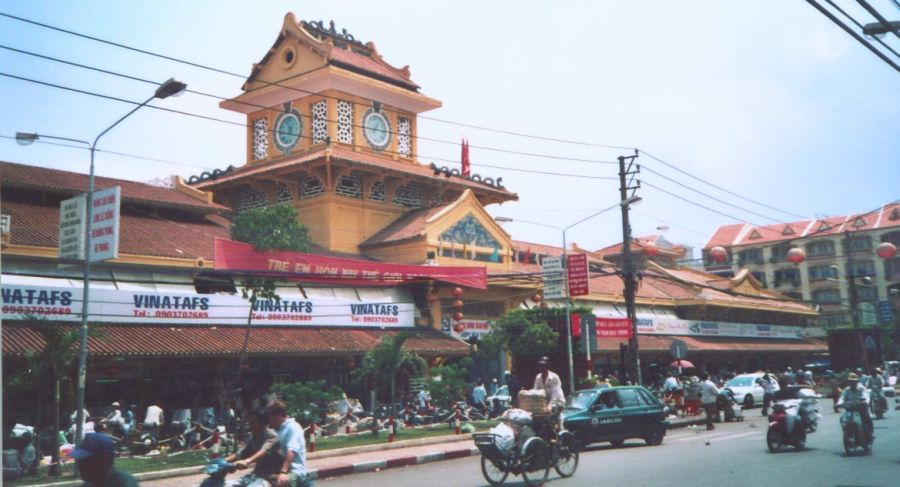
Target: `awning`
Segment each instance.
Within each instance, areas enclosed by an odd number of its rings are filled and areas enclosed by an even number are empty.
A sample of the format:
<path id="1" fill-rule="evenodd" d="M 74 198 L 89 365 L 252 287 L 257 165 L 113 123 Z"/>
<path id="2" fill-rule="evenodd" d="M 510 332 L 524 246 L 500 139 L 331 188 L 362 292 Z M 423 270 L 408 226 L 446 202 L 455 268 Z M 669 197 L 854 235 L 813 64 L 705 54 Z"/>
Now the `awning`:
<path id="1" fill-rule="evenodd" d="M 658 335 L 639 335 L 638 345 L 641 352 L 660 352 L 669 353 L 670 347 L 673 340 L 677 339 L 687 344 L 689 353 L 694 352 L 727 352 L 737 354 L 747 353 L 756 354 L 770 352 L 828 353 L 828 344 L 824 341 L 812 339 L 776 339 L 752 338 L 709 337 Z M 618 352 L 621 343 L 627 343 L 627 339 L 605 339 L 598 340 L 598 352 Z"/>
<path id="2" fill-rule="evenodd" d="M 97 325 L 91 327 L 99 334 L 88 338 L 89 355 L 95 357 L 223 357 L 237 357 L 242 347 L 246 329 L 242 327 L 187 326 L 183 327 L 120 325 Z M 396 334 L 401 330 L 311 327 L 254 327 L 251 332 L 247 350 L 249 356 L 321 356 L 362 354 L 375 347 L 383 337 Z M 404 342 L 404 348 L 423 356 L 464 356 L 470 353 L 469 345 L 432 328 L 406 329 L 419 335 Z M 4 323 L 2 329 L 2 351 L 4 355 L 20 356 L 43 348 L 44 341 L 40 333 L 26 325 Z M 75 330 L 75 325 L 58 325 Z"/>

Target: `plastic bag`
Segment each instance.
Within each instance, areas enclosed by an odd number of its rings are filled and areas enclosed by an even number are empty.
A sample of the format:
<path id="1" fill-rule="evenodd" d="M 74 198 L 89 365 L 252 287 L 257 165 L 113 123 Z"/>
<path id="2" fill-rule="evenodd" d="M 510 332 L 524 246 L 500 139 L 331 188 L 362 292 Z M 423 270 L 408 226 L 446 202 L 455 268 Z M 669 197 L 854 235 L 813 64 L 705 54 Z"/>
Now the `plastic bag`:
<path id="1" fill-rule="evenodd" d="M 515 445 L 515 433 L 513 429 L 506 424 L 502 422 L 489 430 L 490 433 L 496 435 L 495 440 L 496 446 L 505 454 L 509 454 Z"/>
<path id="2" fill-rule="evenodd" d="M 501 420 L 510 422 L 520 426 L 528 424 L 532 421 L 533 418 L 531 413 L 522 409 L 514 408 L 509 408 L 500 417 Z"/>

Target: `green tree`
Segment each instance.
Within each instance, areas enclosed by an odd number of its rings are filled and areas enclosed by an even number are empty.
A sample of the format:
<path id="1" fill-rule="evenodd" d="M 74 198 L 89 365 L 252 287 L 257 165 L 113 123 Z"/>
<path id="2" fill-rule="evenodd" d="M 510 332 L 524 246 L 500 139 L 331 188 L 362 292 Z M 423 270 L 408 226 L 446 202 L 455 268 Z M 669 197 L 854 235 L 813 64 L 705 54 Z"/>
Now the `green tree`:
<path id="1" fill-rule="evenodd" d="M 9 387 L 4 393 L 23 392 L 27 391 L 28 395 L 19 397 L 49 397 L 52 402 L 52 423 L 53 433 L 51 443 L 51 467 L 48 474 L 55 476 L 60 476 L 58 432 L 61 428 L 60 419 L 61 383 L 70 378 L 75 360 L 78 355 L 77 345 L 80 335 L 78 328 L 68 329 L 57 323 L 31 317 L 28 327 L 39 334 L 45 343 L 40 351 L 30 351 L 25 354 L 25 368 L 22 372 L 10 375 L 7 383 Z"/>
<path id="2" fill-rule="evenodd" d="M 329 403 L 341 399 L 344 391 L 336 385 L 328 386 L 325 380 L 318 380 L 314 381 L 303 381 L 286 384 L 277 384 L 272 386 L 271 391 L 283 399 L 288 409 L 288 413 L 299 420 L 303 425 L 307 425 L 321 417 L 327 410 Z"/>
<path id="3" fill-rule="evenodd" d="M 491 332 L 481 337 L 481 347 L 487 354 L 495 354 L 504 349 L 508 350 L 514 357 L 547 355 L 558 346 L 560 336 L 547 323 L 545 314 L 537 311 L 516 309 L 493 323 Z"/>
<path id="4" fill-rule="evenodd" d="M 360 366 L 352 372 L 352 377 L 355 382 L 363 384 L 373 389 L 377 392 L 387 389 L 389 393 L 390 404 L 394 404 L 396 397 L 396 386 L 397 378 L 403 373 L 414 375 L 420 375 L 424 373 L 426 366 L 424 359 L 412 352 L 402 349 L 405 341 L 416 336 L 413 332 L 403 331 L 393 336 L 385 336 L 378 345 L 366 353 Z"/>
<path id="5" fill-rule="evenodd" d="M 309 250 L 308 229 L 299 223 L 297 210 L 289 205 L 277 205 L 258 208 L 248 209 L 238 213 L 231 228 L 231 239 L 251 244 L 258 251 L 282 250 L 304 252 Z M 279 300 L 280 298 L 275 291 L 276 281 L 270 277 L 241 276 L 240 285 L 243 298 L 248 300 L 251 306 L 248 315 L 247 326 L 238 364 L 237 380 L 239 384 L 251 332 L 252 316 L 258 300 Z"/>
<path id="6" fill-rule="evenodd" d="M 465 390 L 469 375 L 469 371 L 472 365 L 472 359 L 465 357 L 457 363 L 444 365 L 432 368 L 429 374 L 430 376 L 426 382 L 427 389 L 431 395 L 433 403 L 444 408 L 449 408 L 453 406 L 454 402 L 465 397 Z"/>

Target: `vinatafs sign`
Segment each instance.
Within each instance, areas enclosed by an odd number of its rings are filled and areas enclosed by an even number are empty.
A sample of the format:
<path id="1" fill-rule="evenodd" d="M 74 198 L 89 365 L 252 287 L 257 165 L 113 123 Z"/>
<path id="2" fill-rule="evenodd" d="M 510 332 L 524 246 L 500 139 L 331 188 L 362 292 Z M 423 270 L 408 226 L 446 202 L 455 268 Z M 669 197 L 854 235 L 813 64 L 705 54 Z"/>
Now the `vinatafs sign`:
<path id="1" fill-rule="evenodd" d="M 89 322 L 196 325 L 246 325 L 250 303 L 237 295 L 182 293 L 150 293 L 139 291 L 96 289 L 91 291 L 90 313 L 88 318 Z M 410 327 L 414 325 L 415 306 L 410 302 L 371 302 L 340 299 L 307 299 L 296 290 L 296 295 L 287 295 L 279 290 L 280 300 L 258 300 L 253 309 L 253 325 Z M 2 285 L 2 320 L 20 320 L 37 317 L 53 321 L 79 321 L 82 310 L 82 288 L 62 288 L 16 285 Z"/>

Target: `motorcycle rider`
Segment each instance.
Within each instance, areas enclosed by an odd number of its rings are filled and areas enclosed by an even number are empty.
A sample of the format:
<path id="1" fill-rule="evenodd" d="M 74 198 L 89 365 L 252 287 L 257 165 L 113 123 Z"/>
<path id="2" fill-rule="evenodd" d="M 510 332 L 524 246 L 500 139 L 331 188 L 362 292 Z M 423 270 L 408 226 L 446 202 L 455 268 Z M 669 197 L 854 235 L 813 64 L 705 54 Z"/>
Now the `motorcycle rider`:
<path id="1" fill-rule="evenodd" d="M 251 473 L 240 478 L 229 481 L 227 485 L 243 487 L 249 485 L 257 478 L 263 478 L 273 483 L 282 465 L 283 459 L 279 453 L 279 446 L 276 432 L 268 427 L 269 414 L 263 409 L 258 409 L 251 412 L 249 416 L 249 425 L 252 437 L 241 451 L 224 458 L 225 461 L 234 463 L 237 469 L 247 469 L 252 463 L 254 467 Z"/>
<path id="2" fill-rule="evenodd" d="M 883 373 L 881 368 L 876 367 L 869 381 L 869 387 L 872 401 L 879 401 L 879 405 L 885 410 L 885 401 L 883 393 L 883 388 L 885 384 Z"/>
<path id="3" fill-rule="evenodd" d="M 869 397 L 869 393 L 867 389 L 861 385 L 859 376 L 852 372 L 847 375 L 847 386 L 842 393 L 837 405 L 839 407 L 848 402 L 852 403 L 856 403 L 860 406 L 858 409 L 863 424 L 870 438 L 875 440 L 873 421 L 869 412 L 867 405 Z"/>
<path id="4" fill-rule="evenodd" d="M 104 420 L 111 430 L 117 434 L 121 434 L 124 436 L 127 432 L 124 419 L 121 411 L 119 402 L 113 402 L 111 405 L 111 410 L 107 415 Z"/>

